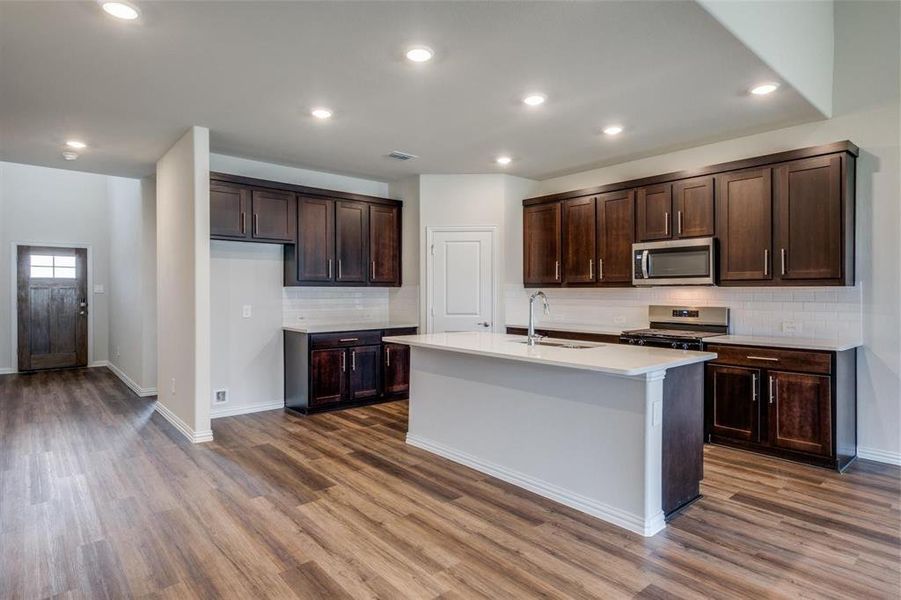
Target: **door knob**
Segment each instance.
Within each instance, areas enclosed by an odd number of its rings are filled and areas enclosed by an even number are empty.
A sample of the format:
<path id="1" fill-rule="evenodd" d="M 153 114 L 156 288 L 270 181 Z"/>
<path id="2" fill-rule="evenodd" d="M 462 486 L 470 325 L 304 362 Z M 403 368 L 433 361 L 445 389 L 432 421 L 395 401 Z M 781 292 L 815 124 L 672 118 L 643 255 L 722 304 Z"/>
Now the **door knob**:
<path id="1" fill-rule="evenodd" d="M 480 325 L 487 328 L 488 327 L 490 327 L 490 322 L 486 321 L 482 322 L 479 322 L 475 324 Z"/>

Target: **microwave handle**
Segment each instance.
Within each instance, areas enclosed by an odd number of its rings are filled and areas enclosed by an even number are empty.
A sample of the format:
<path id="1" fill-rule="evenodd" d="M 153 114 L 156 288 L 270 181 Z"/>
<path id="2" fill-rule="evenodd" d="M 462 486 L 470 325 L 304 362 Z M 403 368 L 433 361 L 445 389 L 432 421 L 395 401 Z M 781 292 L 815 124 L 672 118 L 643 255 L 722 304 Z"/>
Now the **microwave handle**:
<path id="1" fill-rule="evenodd" d="M 644 280 L 649 278 L 648 268 L 649 254 L 649 250 L 643 250 L 642 252 L 641 267 Z"/>

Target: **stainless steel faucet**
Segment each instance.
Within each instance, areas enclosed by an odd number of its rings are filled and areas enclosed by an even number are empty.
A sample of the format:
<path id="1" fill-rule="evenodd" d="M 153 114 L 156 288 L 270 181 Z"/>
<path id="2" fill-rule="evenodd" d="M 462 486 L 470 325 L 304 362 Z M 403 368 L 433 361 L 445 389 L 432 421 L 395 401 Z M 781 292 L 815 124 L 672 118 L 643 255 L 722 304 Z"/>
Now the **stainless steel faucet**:
<path id="1" fill-rule="evenodd" d="M 547 298 L 543 291 L 537 291 L 530 296 L 529 301 L 529 319 L 527 337 L 526 341 L 529 346 L 533 346 L 544 336 L 536 335 L 535 333 L 534 320 L 534 311 L 533 309 L 535 298 L 541 298 L 543 305 L 543 311 L 545 315 L 549 315 L 549 303 Z"/>

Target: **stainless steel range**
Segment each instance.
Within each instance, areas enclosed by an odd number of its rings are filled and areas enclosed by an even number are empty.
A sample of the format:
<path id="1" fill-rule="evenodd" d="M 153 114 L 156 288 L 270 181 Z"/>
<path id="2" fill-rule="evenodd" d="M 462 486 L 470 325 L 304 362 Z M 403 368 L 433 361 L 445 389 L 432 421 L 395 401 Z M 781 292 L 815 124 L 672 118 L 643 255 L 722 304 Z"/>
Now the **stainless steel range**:
<path id="1" fill-rule="evenodd" d="M 702 338 L 727 334 L 729 330 L 729 309 L 724 307 L 693 307 L 652 305 L 648 308 L 650 328 L 624 331 L 620 337 L 620 342 L 635 345 L 672 348 L 686 350 L 702 350 Z"/>

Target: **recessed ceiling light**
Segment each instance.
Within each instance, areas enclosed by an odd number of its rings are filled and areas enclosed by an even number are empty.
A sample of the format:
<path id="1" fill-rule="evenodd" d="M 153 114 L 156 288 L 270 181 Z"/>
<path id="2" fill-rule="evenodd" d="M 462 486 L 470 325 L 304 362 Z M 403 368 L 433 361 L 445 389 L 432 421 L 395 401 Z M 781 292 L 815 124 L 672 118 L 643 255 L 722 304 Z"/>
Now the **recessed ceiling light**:
<path id="1" fill-rule="evenodd" d="M 72 151 L 64 151 L 63 150 L 62 155 L 65 160 L 70 161 L 76 160 L 79 156 L 80 155 L 76 152 Z"/>
<path id="2" fill-rule="evenodd" d="M 135 6 L 127 2 L 115 1 L 102 1 L 100 3 L 103 10 L 110 15 L 121 20 L 136 20 L 140 15 L 140 10 Z"/>
<path id="3" fill-rule="evenodd" d="M 66 146 L 70 148 L 78 150 L 86 148 L 88 146 L 84 142 L 77 140 L 72 139 L 66 141 Z"/>
<path id="4" fill-rule="evenodd" d="M 333 115 L 332 111 L 326 108 L 316 108 L 311 111 L 312 116 L 322 120 L 328 119 Z"/>
<path id="5" fill-rule="evenodd" d="M 408 49 L 405 55 L 407 59 L 413 62 L 420 63 L 426 62 L 432 59 L 434 55 L 433 50 L 425 46 L 416 46 Z"/>
<path id="6" fill-rule="evenodd" d="M 499 156 L 496 160 L 497 164 L 504 166 L 508 165 L 512 162 L 512 158 L 508 156 Z"/>
<path id="7" fill-rule="evenodd" d="M 620 125 L 611 125 L 603 128 L 603 133 L 609 136 L 614 136 L 619 134 L 623 131 L 623 127 Z"/>
<path id="8" fill-rule="evenodd" d="M 769 83 L 763 83 L 751 88 L 750 93 L 756 95 L 765 95 L 769 94 L 773 92 L 780 87 L 778 83 L 767 82 Z"/>
<path id="9" fill-rule="evenodd" d="M 530 106 L 538 106 L 542 104 L 546 101 L 546 96 L 542 94 L 529 94 L 522 99 L 523 103 Z"/>

